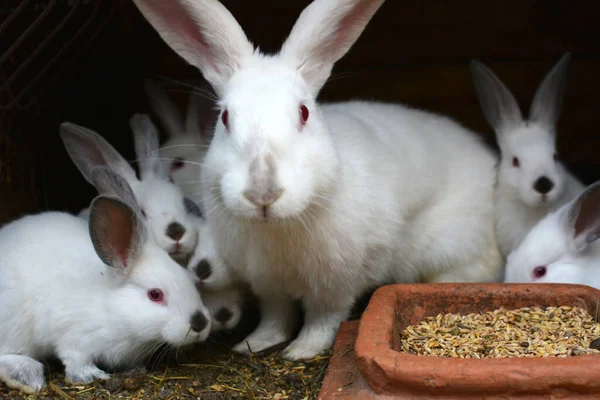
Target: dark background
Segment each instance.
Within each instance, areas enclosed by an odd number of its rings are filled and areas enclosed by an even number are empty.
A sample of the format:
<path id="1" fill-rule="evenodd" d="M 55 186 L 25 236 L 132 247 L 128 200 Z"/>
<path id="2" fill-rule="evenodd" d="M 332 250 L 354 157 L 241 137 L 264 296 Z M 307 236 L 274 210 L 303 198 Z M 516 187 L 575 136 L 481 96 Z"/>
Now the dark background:
<path id="1" fill-rule="evenodd" d="M 559 125 L 559 148 L 562 159 L 587 183 L 600 177 L 600 2 L 592 0 L 438 0 L 387 0 L 348 55 L 337 64 L 333 76 L 322 92 L 321 100 L 360 98 L 401 102 L 449 115 L 493 141 L 493 136 L 481 113 L 467 65 L 472 58 L 480 59 L 491 67 L 513 92 L 526 112 L 534 92 L 544 75 L 566 50 L 573 53 L 564 107 Z M 58 134 L 58 123 L 68 120 L 98 131 L 128 158 L 133 159 L 132 141 L 127 122 L 133 112 L 149 112 L 142 84 L 145 77 L 175 79 L 200 78 L 200 73 L 186 64 L 165 45 L 128 0 L 3 0 L 0 6 L 0 224 L 23 214 L 48 209 L 76 211 L 89 203 L 95 192 L 81 177 L 64 150 Z M 243 27 L 249 38 L 265 51 L 277 50 L 308 0 L 223 0 Z M 171 94 L 183 108 L 187 97 L 183 87 Z"/>

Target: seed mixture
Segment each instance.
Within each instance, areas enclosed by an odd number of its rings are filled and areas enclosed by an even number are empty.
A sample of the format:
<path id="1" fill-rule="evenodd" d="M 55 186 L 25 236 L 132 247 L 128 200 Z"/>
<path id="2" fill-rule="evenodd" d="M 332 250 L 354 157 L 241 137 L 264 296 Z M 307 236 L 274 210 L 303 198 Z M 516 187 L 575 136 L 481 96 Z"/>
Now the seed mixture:
<path id="1" fill-rule="evenodd" d="M 500 309 L 484 313 L 463 315 L 455 314 L 442 314 L 428 318 L 417 325 L 408 326 L 401 334 L 401 351 L 428 356 L 462 358 L 545 357 L 549 356 L 564 357 L 588 354 L 600 354 L 600 326 L 586 310 L 578 307 L 561 306 L 543 308 L 537 307 L 526 307 L 514 310 Z"/>

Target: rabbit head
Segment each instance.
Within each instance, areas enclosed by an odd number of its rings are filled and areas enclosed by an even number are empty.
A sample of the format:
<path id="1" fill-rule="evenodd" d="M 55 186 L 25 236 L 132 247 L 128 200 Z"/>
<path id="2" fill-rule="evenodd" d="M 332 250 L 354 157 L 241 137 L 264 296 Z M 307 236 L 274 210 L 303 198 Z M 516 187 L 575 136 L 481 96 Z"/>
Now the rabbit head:
<path id="1" fill-rule="evenodd" d="M 600 249 L 595 244 L 600 235 L 600 182 L 596 182 L 588 187 L 577 197 L 554 212 L 548 215 L 532 228 L 519 247 L 508 256 L 506 271 L 506 282 L 535 282 L 588 284 L 592 281 L 600 282 L 600 271 L 594 271 L 600 264 Z"/>
<path id="2" fill-rule="evenodd" d="M 364 29 L 371 17 L 382 4 L 384 0 L 316 0 L 305 8 L 278 54 L 266 55 L 255 49 L 231 13 L 218 0 L 174 1 L 167 6 L 163 0 L 134 0 L 135 4 L 164 40 L 186 61 L 200 69 L 219 97 L 218 105 L 220 113 L 203 167 L 203 195 L 217 199 L 234 217 L 258 221 L 271 221 L 297 217 L 310 207 L 328 199 L 339 170 L 339 159 L 332 139 L 316 101 L 316 96 L 328 78 L 335 62 L 347 52 Z M 213 213 L 213 205 L 206 203 L 207 211 Z"/>
<path id="3" fill-rule="evenodd" d="M 154 82 L 146 80 L 146 91 L 149 98 L 150 104 L 166 131 L 168 138 L 160 148 L 160 159 L 165 164 L 172 179 L 181 188 L 185 195 L 199 195 L 199 179 L 201 166 L 206 152 L 217 116 L 214 103 L 210 98 L 215 97 L 208 89 L 189 85 L 199 93 L 190 94 L 185 117 L 184 119 L 176 106 L 161 88 Z"/>
<path id="4" fill-rule="evenodd" d="M 178 345 L 205 340 L 210 331 L 209 311 L 204 305 L 188 271 L 178 266 L 148 235 L 147 224 L 136 201 L 136 197 L 126 180 L 107 167 L 100 166 L 93 169 L 90 174 L 90 180 L 101 194 L 93 200 L 90 207 L 89 229 L 94 249 L 101 260 L 110 267 L 110 271 L 119 285 L 120 289 L 114 299 L 114 312 L 124 314 L 122 319 L 135 328 L 141 338 Z"/>
<path id="5" fill-rule="evenodd" d="M 70 156 L 85 178 L 90 182 L 91 171 L 98 166 L 105 166 L 120 174 L 128 183 L 135 194 L 138 203 L 147 222 L 148 229 L 154 240 L 178 262 L 187 258 L 195 248 L 197 237 L 197 230 L 187 219 L 185 198 L 180 189 L 170 181 L 168 176 L 158 158 L 158 136 L 154 126 L 147 116 L 134 115 L 129 122 L 134 132 L 134 139 L 140 167 L 140 179 L 137 178 L 135 171 L 127 161 L 104 139 L 98 134 L 86 128 L 70 123 L 61 123 L 61 137 Z"/>
<path id="6" fill-rule="evenodd" d="M 478 61 L 472 61 L 470 65 L 474 83 L 485 118 L 494 131 L 501 151 L 501 158 L 499 170 L 499 185 L 510 195 L 531 207 L 541 206 L 554 203 L 562 195 L 566 185 L 567 173 L 563 165 L 559 162 L 556 146 L 556 124 L 559 116 L 566 84 L 568 66 L 571 54 L 566 53 L 545 77 L 537 90 L 531 106 L 529 118 L 524 120 L 515 97 L 490 69 Z"/>

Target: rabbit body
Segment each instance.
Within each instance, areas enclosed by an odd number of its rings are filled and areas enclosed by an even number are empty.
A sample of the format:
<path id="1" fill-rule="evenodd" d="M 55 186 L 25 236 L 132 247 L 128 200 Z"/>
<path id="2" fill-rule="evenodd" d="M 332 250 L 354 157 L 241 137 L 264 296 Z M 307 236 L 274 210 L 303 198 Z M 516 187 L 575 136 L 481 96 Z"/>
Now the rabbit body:
<path id="1" fill-rule="evenodd" d="M 160 0 L 133 0 L 137 7 L 163 38 L 186 61 L 199 68 L 219 98 L 220 117 L 203 164 L 201 181 L 203 201 L 219 255 L 260 299 L 261 321 L 256 331 L 233 349 L 240 352 L 259 351 L 290 339 L 295 323 L 294 299 L 301 299 L 305 310 L 305 323 L 297 338 L 283 352 L 290 359 L 310 358 L 332 344 L 340 322 L 346 318 L 356 298 L 369 288 L 389 282 L 444 281 L 487 281 L 501 279 L 501 260 L 494 237 L 493 218 L 493 196 L 496 157 L 476 135 L 447 118 L 397 105 L 359 101 L 319 105 L 315 99 L 330 75 L 333 66 L 353 45 L 384 0 L 314 0 L 304 9 L 278 54 L 264 55 L 251 44 L 231 13 L 218 0 L 175 1 L 167 8 Z"/>
<path id="2" fill-rule="evenodd" d="M 39 361 L 55 355 L 64 363 L 67 381 L 88 383 L 96 379 L 105 379 L 109 376 L 95 365 L 99 364 L 111 368 L 136 368 L 164 342 L 178 346 L 204 340 L 210 331 L 208 312 L 201 300 L 189 272 L 179 266 L 148 237 L 143 223 L 129 206 L 134 194 L 129 192 L 122 203 L 113 196 L 98 196 L 92 204 L 89 226 L 85 220 L 67 213 L 49 212 L 24 217 L 6 225 L 0 231 L 0 352 L 0 378 L 9 385 L 31 393 L 39 390 L 44 384 L 43 366 Z M 150 292 L 164 296 L 164 300 L 150 298 Z M 92 173 L 93 182 L 102 172 Z"/>

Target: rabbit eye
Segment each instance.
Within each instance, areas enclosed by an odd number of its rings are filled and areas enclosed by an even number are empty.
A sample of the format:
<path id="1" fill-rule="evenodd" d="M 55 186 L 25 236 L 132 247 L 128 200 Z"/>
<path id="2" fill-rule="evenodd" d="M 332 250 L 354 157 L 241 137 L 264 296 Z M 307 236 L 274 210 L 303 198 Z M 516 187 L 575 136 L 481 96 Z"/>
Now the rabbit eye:
<path id="1" fill-rule="evenodd" d="M 307 121 L 309 117 L 309 111 L 307 107 L 303 104 L 301 104 L 299 109 L 300 115 L 301 126 L 304 126 Z"/>
<path id="2" fill-rule="evenodd" d="M 185 163 L 183 158 L 175 158 L 171 164 L 171 170 L 173 171 L 178 170 L 184 167 Z"/>
<path id="3" fill-rule="evenodd" d="M 558 161 L 559 159 L 558 154 L 556 153 L 554 153 L 553 157 L 555 161 Z"/>
<path id="4" fill-rule="evenodd" d="M 144 218 L 148 218 L 147 217 L 145 212 L 142 208 L 141 212 Z"/>
<path id="5" fill-rule="evenodd" d="M 519 166 L 520 168 L 520 162 L 518 158 L 517 157 L 513 157 L 512 162 L 513 166 L 518 168 Z"/>
<path id="6" fill-rule="evenodd" d="M 539 266 L 533 269 L 533 274 L 534 278 L 541 278 L 545 276 L 547 272 L 547 267 L 545 266 Z"/>
<path id="7" fill-rule="evenodd" d="M 164 294 L 162 290 L 160 289 L 154 288 L 149 290 L 148 291 L 148 296 L 151 301 L 160 303 L 164 302 Z"/>
<path id="8" fill-rule="evenodd" d="M 228 110 L 224 110 L 221 115 L 221 120 L 223 124 L 226 128 L 228 130 L 229 130 L 228 117 Z"/>

